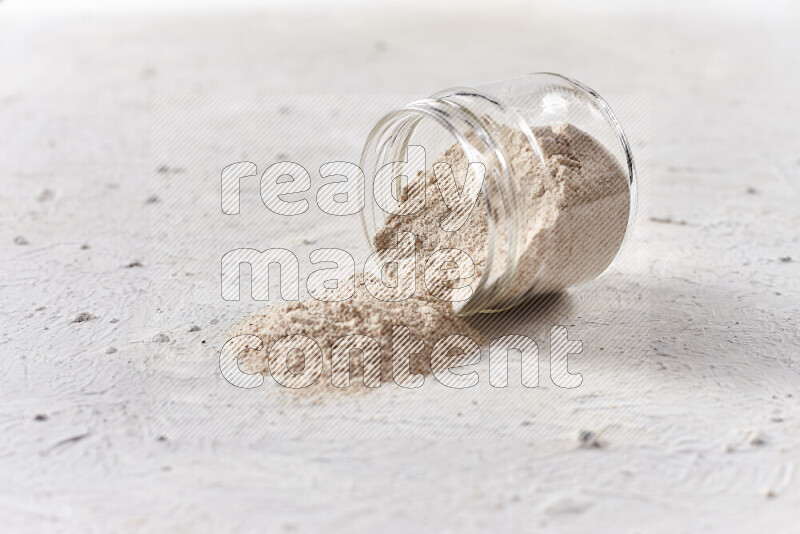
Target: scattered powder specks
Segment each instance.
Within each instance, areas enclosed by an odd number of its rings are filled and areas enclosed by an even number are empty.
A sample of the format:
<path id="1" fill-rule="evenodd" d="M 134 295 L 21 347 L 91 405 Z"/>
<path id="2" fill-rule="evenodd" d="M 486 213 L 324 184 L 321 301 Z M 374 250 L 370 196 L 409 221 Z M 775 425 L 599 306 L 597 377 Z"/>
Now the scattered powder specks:
<path id="1" fill-rule="evenodd" d="M 170 339 L 167 335 L 163 333 L 158 333 L 160 334 L 156 334 L 152 339 L 152 342 L 157 343 L 165 343 L 170 341 Z"/>
<path id="2" fill-rule="evenodd" d="M 88 312 L 83 312 L 76 315 L 72 322 L 75 323 L 80 323 L 96 319 L 97 317 L 92 314 Z"/>

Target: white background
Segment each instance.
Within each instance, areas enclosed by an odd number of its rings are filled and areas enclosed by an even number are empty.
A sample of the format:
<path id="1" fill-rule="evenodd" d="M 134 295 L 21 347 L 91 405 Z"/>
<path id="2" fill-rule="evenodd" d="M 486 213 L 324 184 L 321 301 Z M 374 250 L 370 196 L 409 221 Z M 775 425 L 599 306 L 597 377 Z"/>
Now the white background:
<path id="1" fill-rule="evenodd" d="M 800 309 L 800 172 L 798 8 L 791 2 L 591 2 L 435 4 L 281 3 L 251 11 L 255 2 L 228 3 L 188 2 L 71 2 L 6 0 L 0 3 L 0 355 L 0 523 L 4 532 L 316 532 L 407 531 L 444 532 L 796 532 L 800 491 L 800 396 L 798 320 Z M 449 86 L 500 79 L 535 70 L 570 74 L 607 96 L 629 132 L 641 171 L 645 208 L 627 259 L 589 289 L 571 291 L 552 317 L 573 324 L 586 349 L 574 362 L 585 378 L 582 387 L 567 393 L 544 381 L 541 390 L 498 396 L 488 388 L 461 397 L 427 384 L 416 397 L 386 388 L 377 396 L 310 403 L 267 390 L 241 393 L 219 377 L 213 344 L 242 311 L 229 307 L 199 305 L 186 297 L 210 271 L 188 258 L 165 264 L 152 251 L 159 227 L 151 220 L 169 212 L 169 202 L 145 203 L 170 180 L 195 178 L 216 185 L 218 169 L 173 175 L 157 173 L 159 154 L 182 155 L 179 144 L 151 146 L 152 109 L 156 95 L 426 95 Z M 298 155 L 357 150 L 364 133 L 346 121 L 319 128 L 319 145 L 305 148 L 287 135 Z M 206 157 L 232 162 L 243 155 L 220 143 L 220 124 L 195 127 Z M 337 229 L 300 226 L 264 235 L 298 243 Z M 265 142 L 251 155 L 262 169 L 287 147 Z M 157 291 L 163 273 L 192 280 L 172 292 Z M 594 431 L 606 445 L 598 450 L 579 447 L 582 430 Z M 553 318 L 532 315 L 521 327 L 535 329 Z M 83 323 L 72 322 L 81 311 L 98 317 Z M 346 432 L 334 436 L 337 421 L 346 423 Z M 162 332 L 170 342 L 152 342 Z"/>

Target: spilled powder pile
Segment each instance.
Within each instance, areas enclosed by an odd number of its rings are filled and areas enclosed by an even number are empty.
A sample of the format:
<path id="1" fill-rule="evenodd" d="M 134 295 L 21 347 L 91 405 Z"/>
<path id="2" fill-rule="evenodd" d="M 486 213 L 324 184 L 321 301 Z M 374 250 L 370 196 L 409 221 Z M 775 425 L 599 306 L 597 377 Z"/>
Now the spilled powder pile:
<path id="1" fill-rule="evenodd" d="M 411 355 L 410 362 L 398 369 L 398 380 L 405 379 L 407 374 L 431 374 L 430 357 L 432 347 L 440 338 L 455 334 L 469 337 L 480 345 L 485 341 L 483 336 L 453 314 L 450 303 L 432 297 L 425 291 L 419 291 L 407 301 L 388 302 L 377 299 L 368 293 L 363 283 L 363 277 L 359 275 L 342 286 L 355 283 L 356 293 L 349 299 L 333 302 L 324 302 L 310 298 L 268 307 L 241 321 L 228 336 L 229 339 L 239 334 L 254 334 L 261 338 L 267 351 L 280 337 L 293 334 L 301 334 L 315 341 L 322 350 L 324 359 L 323 372 L 320 381 L 330 384 L 332 344 L 339 338 L 355 334 L 366 335 L 378 342 L 381 350 L 381 381 L 392 381 L 393 371 L 391 355 L 392 345 L 392 329 L 394 325 L 407 327 L 412 338 L 421 340 L 425 343 L 423 351 Z M 303 372 L 303 361 L 299 352 L 290 353 L 286 367 L 282 362 L 270 362 L 265 351 L 245 353 L 240 360 L 240 367 L 247 372 L 283 372 L 279 378 L 290 384 L 296 383 L 296 378 L 290 374 Z M 360 354 L 353 353 L 350 362 L 350 385 L 354 387 L 363 384 L 364 363 Z M 296 345 L 305 351 L 310 347 Z M 439 365 L 449 366 L 442 360 Z"/>
<path id="2" fill-rule="evenodd" d="M 392 380 L 392 325 L 408 326 L 412 338 L 422 340 L 425 348 L 412 356 L 405 372 L 426 374 L 456 364 L 464 355 L 455 354 L 430 363 L 431 349 L 438 340 L 450 334 L 466 336 L 483 345 L 485 338 L 453 313 L 452 303 L 432 296 L 423 282 L 425 259 L 436 250 L 457 248 L 468 253 L 475 263 L 475 274 L 469 282 L 476 289 L 492 253 L 492 271 L 486 275 L 486 284 L 491 285 L 506 268 L 509 252 L 507 234 L 501 224 L 495 231 L 493 252 L 488 251 L 489 211 L 481 195 L 468 219 L 458 231 L 444 231 L 439 224 L 451 211 L 441 199 L 449 192 L 443 183 L 441 192 L 433 169 L 440 163 L 449 163 L 456 178 L 465 176 L 468 163 L 458 144 L 451 147 L 426 171 L 426 206 L 421 212 L 411 215 L 389 215 L 373 239 L 376 249 L 396 247 L 398 232 L 411 232 L 416 236 L 417 268 L 416 292 L 409 300 L 385 303 L 366 292 L 361 274 L 339 288 L 346 293 L 355 284 L 355 294 L 349 299 L 329 303 L 310 299 L 267 307 L 234 326 L 227 339 L 246 333 L 260 337 L 266 350 L 245 352 L 239 362 L 245 372 L 271 372 L 280 382 L 291 384 L 304 369 L 301 351 L 290 351 L 285 362 L 270 361 L 269 348 L 282 337 L 297 334 L 312 338 L 323 352 L 323 368 L 319 381 L 330 386 L 331 354 L 334 341 L 344 336 L 363 334 L 377 341 L 381 350 L 381 381 Z M 517 185 L 516 197 L 521 212 L 516 268 L 503 296 L 502 305 L 514 304 L 528 295 L 558 290 L 598 276 L 613 260 L 625 234 L 629 210 L 628 175 L 613 156 L 594 138 L 570 124 L 533 129 L 545 167 L 522 132 L 498 126 L 499 138 L 506 148 Z M 358 350 L 353 352 L 350 364 L 350 386 L 363 385 L 364 366 Z M 447 284 L 438 288 L 437 297 L 448 298 Z M 495 181 L 487 179 L 490 198 Z M 373 378 L 378 368 L 369 368 L 366 373 Z M 406 187 L 400 196 L 412 194 Z"/>

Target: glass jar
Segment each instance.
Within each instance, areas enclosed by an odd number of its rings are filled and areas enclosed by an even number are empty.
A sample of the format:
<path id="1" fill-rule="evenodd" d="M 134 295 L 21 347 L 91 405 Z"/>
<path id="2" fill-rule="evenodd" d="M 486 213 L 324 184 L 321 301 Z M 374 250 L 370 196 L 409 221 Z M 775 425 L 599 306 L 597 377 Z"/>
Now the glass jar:
<path id="1" fill-rule="evenodd" d="M 476 249 L 468 252 L 481 260 L 468 299 L 452 303 L 455 314 L 463 315 L 507 309 L 535 295 L 560 290 L 599 277 L 615 259 L 633 223 L 636 200 L 636 175 L 630 146 L 620 124 L 607 103 L 598 93 L 577 81 L 559 74 L 537 73 L 494 83 L 446 90 L 387 113 L 373 128 L 362 151 L 361 168 L 370 179 L 384 166 L 406 161 L 408 146 L 424 146 L 427 166 L 434 155 L 457 155 L 465 161 L 481 164 L 485 170 L 476 209 L 470 216 L 479 219 L 469 231 L 484 234 L 467 239 Z M 387 222 L 387 213 L 378 202 L 373 182 L 368 178 L 362 224 L 370 247 L 375 250 L 375 236 Z M 392 194 L 398 199 L 402 197 L 401 180 Z M 463 183 L 456 186 L 466 190 L 466 174 Z"/>

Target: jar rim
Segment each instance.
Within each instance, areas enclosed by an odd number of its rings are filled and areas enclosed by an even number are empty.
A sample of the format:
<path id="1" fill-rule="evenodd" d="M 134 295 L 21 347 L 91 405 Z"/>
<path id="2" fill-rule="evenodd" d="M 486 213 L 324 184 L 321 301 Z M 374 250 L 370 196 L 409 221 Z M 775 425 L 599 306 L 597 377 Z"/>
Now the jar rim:
<path id="1" fill-rule="evenodd" d="M 365 144 L 361 159 L 361 168 L 367 173 L 373 174 L 383 164 L 402 160 L 414 129 L 425 119 L 432 120 L 449 134 L 470 162 L 481 162 L 487 167 L 481 190 L 481 196 L 486 204 L 487 213 L 505 213 L 505 217 L 487 216 L 486 259 L 481 277 L 472 287 L 474 292 L 469 299 L 459 302 L 452 302 L 454 315 L 467 315 L 484 311 L 500 298 L 509 284 L 516 266 L 519 228 L 515 196 L 509 189 L 513 176 L 505 159 L 505 154 L 494 144 L 491 133 L 481 120 L 470 111 L 443 96 L 418 100 L 388 113 L 375 125 Z M 507 226 L 504 234 L 508 236 L 506 260 L 500 271 L 500 277 L 490 277 L 497 260 L 494 250 L 497 246 L 498 224 Z M 374 219 L 375 205 L 369 204 L 373 215 L 372 226 L 368 226 L 368 217 L 363 209 L 361 216 L 362 229 L 371 251 L 376 250 L 371 239 L 377 229 Z M 487 180 L 494 180 L 499 184 L 497 196 L 491 195 L 487 186 Z M 384 154 L 390 147 L 385 142 L 382 146 L 380 142 L 382 135 L 393 140 L 394 153 Z M 368 164 L 370 152 L 383 148 L 374 165 Z M 478 132 L 482 145 L 468 139 Z M 473 89 L 463 88 L 471 93 L 478 94 Z"/>

